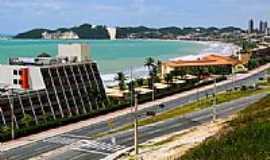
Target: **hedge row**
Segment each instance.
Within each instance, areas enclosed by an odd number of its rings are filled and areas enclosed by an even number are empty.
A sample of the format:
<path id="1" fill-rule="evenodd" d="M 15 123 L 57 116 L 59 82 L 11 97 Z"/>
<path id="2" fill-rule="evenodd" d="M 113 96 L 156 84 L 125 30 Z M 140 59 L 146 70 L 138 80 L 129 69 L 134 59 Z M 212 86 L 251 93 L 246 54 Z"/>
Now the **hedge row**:
<path id="1" fill-rule="evenodd" d="M 44 123 L 41 123 L 37 125 L 32 125 L 29 127 L 25 127 L 18 129 L 15 130 L 15 137 L 17 138 L 37 133 L 61 126 L 73 123 L 91 118 L 102 115 L 125 108 L 129 107 L 131 105 L 130 101 L 117 101 L 111 100 L 111 107 L 91 113 L 78 116 L 68 117 L 60 119 L 44 121 Z M 158 89 L 156 90 L 155 99 L 159 99 L 162 98 L 178 93 L 189 90 L 195 87 L 199 87 L 207 85 L 213 83 L 213 81 L 209 81 L 201 83 L 198 83 L 198 80 L 192 80 L 185 84 L 173 85 L 171 87 L 164 89 Z M 139 104 L 140 104 L 151 101 L 152 99 L 152 93 L 148 93 L 148 94 L 138 96 L 138 100 Z M 0 132 L 0 141 L 6 141 L 11 139 L 11 134 L 10 130 L 7 134 L 7 132 Z M 217 78 L 217 82 L 227 79 L 225 77 Z"/>

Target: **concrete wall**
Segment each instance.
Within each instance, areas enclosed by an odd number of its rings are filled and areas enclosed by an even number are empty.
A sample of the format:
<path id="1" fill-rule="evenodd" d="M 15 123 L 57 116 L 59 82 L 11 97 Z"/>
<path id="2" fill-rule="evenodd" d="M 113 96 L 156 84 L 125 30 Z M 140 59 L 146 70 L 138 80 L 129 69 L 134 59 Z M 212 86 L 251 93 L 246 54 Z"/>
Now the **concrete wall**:
<path id="1" fill-rule="evenodd" d="M 58 46 L 58 56 L 61 57 L 67 57 L 71 60 L 72 58 L 77 57 L 77 59 L 79 62 L 87 60 L 91 59 L 90 58 L 89 53 L 90 55 L 90 49 L 88 45 L 84 44 L 62 44 Z"/>
<path id="2" fill-rule="evenodd" d="M 34 90 L 38 90 L 46 88 L 45 87 L 44 81 L 42 76 L 41 71 L 39 67 L 31 67 L 29 70 L 30 78 L 29 80 L 30 84 L 30 88 Z"/>
<path id="3" fill-rule="evenodd" d="M 20 80 L 19 70 L 23 68 L 28 68 L 29 70 L 29 79 L 30 89 L 33 90 L 44 89 L 45 87 L 42 76 L 40 72 L 40 68 L 38 67 L 32 66 L 28 66 L 10 65 L 0 65 L 0 73 L 1 73 L 0 77 L 0 81 L 1 87 L 6 86 L 10 88 L 21 89 L 22 89 L 20 84 L 14 84 L 13 81 L 15 79 Z M 17 75 L 14 75 L 14 70 L 17 70 Z"/>

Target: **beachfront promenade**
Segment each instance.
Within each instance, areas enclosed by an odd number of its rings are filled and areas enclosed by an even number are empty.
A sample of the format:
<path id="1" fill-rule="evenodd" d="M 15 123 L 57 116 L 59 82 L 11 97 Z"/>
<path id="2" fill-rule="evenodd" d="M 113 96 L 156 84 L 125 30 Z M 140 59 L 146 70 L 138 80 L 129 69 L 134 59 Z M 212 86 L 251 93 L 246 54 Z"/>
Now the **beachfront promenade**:
<path id="1" fill-rule="evenodd" d="M 12 159 L 17 159 L 15 160 L 30 158 L 62 147 L 65 145 L 53 145 L 43 144 L 42 140 L 51 137 L 59 136 L 65 134 L 76 134 L 79 136 L 87 136 L 95 132 L 106 131 L 110 130 L 108 129 L 106 121 L 113 119 L 119 119 L 118 125 L 122 125 L 128 122 L 126 120 L 124 117 L 130 117 L 131 108 L 127 108 L 112 113 L 76 123 L 54 129 L 49 130 L 38 134 L 32 135 L 2 144 L 1 149 L 4 150 L 7 155 L 12 155 Z M 156 106 L 162 103 L 166 104 L 166 109 L 162 110 L 159 110 L 159 112 L 173 108 L 195 100 L 199 97 L 204 97 L 208 93 L 213 93 L 213 89 L 214 85 L 210 85 L 208 86 L 202 87 L 168 97 L 151 102 L 146 103 L 139 106 L 140 113 L 148 109 L 158 107 Z M 244 85 L 250 85 L 254 83 L 259 78 L 263 76 L 266 69 L 270 68 L 270 64 L 260 67 L 255 70 L 251 71 L 247 74 L 239 74 L 234 77 L 234 82 L 230 79 L 217 84 L 217 91 L 220 92 L 225 91 L 234 87 Z M 35 152 L 32 151 L 33 148 L 37 148 Z M 34 147 L 38 145 L 38 148 Z"/>

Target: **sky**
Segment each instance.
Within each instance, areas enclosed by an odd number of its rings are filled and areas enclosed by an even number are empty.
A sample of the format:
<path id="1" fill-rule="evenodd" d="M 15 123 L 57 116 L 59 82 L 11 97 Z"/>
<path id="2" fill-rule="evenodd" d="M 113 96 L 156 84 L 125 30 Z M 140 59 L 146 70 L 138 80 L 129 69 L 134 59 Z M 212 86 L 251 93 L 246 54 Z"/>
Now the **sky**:
<path id="1" fill-rule="evenodd" d="M 108 25 L 109 26 L 135 26 L 142 25 L 152 27 L 159 27 L 172 26 L 185 27 L 190 26 L 194 27 L 199 26 L 215 26 L 217 27 L 232 26 L 247 28 L 248 19 L 252 18 L 256 21 L 263 20 L 270 21 L 270 0 L 0 0 L 0 33 L 13 34 L 19 33 L 34 28 L 46 28 L 53 29 L 61 27 L 67 27 L 76 26 L 84 23 Z"/>

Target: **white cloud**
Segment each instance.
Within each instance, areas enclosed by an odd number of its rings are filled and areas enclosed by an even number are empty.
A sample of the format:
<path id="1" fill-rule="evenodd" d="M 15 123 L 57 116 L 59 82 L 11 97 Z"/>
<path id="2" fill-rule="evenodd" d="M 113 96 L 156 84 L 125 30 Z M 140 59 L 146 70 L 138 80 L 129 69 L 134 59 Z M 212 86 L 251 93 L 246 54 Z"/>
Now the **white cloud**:
<path id="1" fill-rule="evenodd" d="M 18 0 L 0 0 L 0 8 L 7 9 L 20 9 L 37 10 L 35 9 L 41 10 L 45 9 L 50 10 L 60 10 L 64 5 L 65 4 L 61 1 L 57 0 L 45 0 L 47 1 L 41 0 L 24 0 L 26 1 Z"/>

